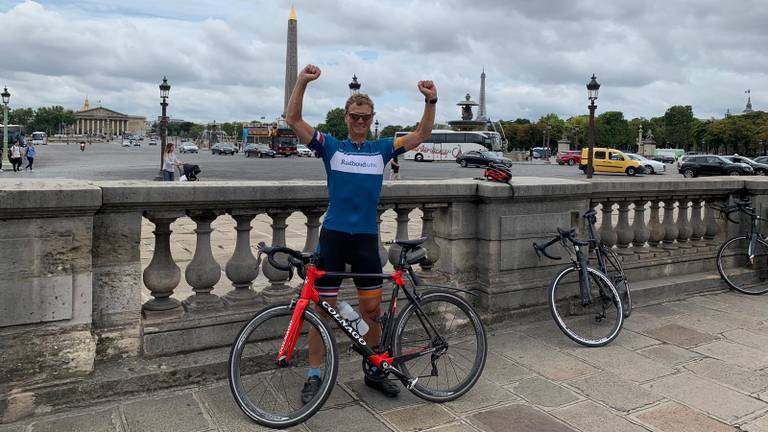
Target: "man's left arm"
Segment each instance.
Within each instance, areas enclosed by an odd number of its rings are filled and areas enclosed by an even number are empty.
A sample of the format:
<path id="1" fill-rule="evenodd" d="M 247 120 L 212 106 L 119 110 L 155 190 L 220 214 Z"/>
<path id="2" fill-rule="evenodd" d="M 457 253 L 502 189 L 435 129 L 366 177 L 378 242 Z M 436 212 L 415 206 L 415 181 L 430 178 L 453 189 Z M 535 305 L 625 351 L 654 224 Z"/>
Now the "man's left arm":
<path id="1" fill-rule="evenodd" d="M 433 82 L 427 80 L 418 82 L 418 88 L 425 98 L 425 105 L 423 114 L 416 130 L 396 140 L 394 144 L 396 152 L 401 147 L 406 151 L 412 150 L 430 137 L 433 128 L 436 110 L 437 96 L 437 89 Z"/>

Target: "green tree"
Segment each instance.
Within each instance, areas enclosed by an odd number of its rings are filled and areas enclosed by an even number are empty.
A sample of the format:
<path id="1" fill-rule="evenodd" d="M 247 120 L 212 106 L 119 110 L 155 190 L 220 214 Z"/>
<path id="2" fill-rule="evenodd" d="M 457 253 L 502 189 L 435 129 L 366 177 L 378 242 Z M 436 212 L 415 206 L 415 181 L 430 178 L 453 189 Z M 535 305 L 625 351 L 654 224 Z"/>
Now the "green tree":
<path id="1" fill-rule="evenodd" d="M 74 124 L 76 121 L 75 113 L 71 110 L 66 110 L 61 106 L 54 106 L 50 107 L 42 107 L 37 109 L 33 118 L 27 128 L 30 131 L 43 131 L 50 135 L 57 134 L 63 127 Z"/>
<path id="2" fill-rule="evenodd" d="M 15 124 L 23 126 L 31 125 L 35 114 L 33 108 L 17 108 L 9 111 L 9 124 Z"/>
<path id="3" fill-rule="evenodd" d="M 396 132 L 402 131 L 403 127 L 399 125 L 389 125 L 385 127 L 379 132 L 379 137 L 382 138 L 386 138 L 393 137 Z"/>
<path id="4" fill-rule="evenodd" d="M 328 133 L 338 139 L 346 139 L 348 135 L 348 129 L 344 118 L 345 116 L 345 112 L 344 108 L 334 108 L 327 113 L 325 122 L 317 125 L 316 129 L 322 132 Z"/>
<path id="5" fill-rule="evenodd" d="M 609 147 L 614 148 L 636 150 L 633 139 L 633 134 L 626 119 L 624 119 L 623 113 L 618 111 L 607 111 L 599 115 L 596 120 L 596 143 L 603 147 Z"/>
<path id="6" fill-rule="evenodd" d="M 694 120 L 692 108 L 689 104 L 685 106 L 678 105 L 668 108 L 663 117 L 664 121 L 665 139 L 675 148 L 681 148 L 687 150 L 691 149 L 693 142 L 693 122 Z"/>

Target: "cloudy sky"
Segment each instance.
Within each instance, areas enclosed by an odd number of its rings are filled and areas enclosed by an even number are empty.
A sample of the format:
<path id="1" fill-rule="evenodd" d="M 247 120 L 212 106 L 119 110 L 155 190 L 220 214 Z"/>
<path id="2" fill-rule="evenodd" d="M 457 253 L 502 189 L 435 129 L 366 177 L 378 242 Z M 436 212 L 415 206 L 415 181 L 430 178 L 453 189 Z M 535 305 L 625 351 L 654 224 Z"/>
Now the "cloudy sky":
<path id="1" fill-rule="evenodd" d="M 352 75 L 357 74 L 365 91 L 373 97 L 381 124 L 413 124 L 419 119 L 424 101 L 415 86 L 419 79 L 434 79 L 439 90 L 438 121 L 460 117 L 456 103 L 468 92 L 478 100 L 481 68 L 487 72 L 487 112 L 493 119 L 537 118 L 552 111 L 563 117 L 586 113 L 586 84 L 593 72 L 602 85 L 597 111 L 620 110 L 627 118 L 660 116 L 670 105 L 692 105 L 697 118 L 721 117 L 726 110 L 742 111 L 750 88 L 754 109 L 768 110 L 768 3 L 764 0 L 729 2 L 709 0 L 684 1 L 670 0 L 591 2 L 575 0 L 402 0 L 191 0 L 125 0 L 30 1 L 0 0 L 0 19 L 4 29 L 0 85 L 7 85 L 12 94 L 11 107 L 60 105 L 77 110 L 87 94 L 91 102 L 129 114 L 153 117 L 159 114 L 159 84 L 165 74 L 172 85 L 169 112 L 172 117 L 201 122 L 272 118 L 282 113 L 286 31 L 290 5 L 295 4 L 299 20 L 299 66 L 312 62 L 322 68 L 322 77 L 310 86 L 305 103 L 305 118 L 311 123 L 322 122 L 328 109 L 343 105 Z"/>

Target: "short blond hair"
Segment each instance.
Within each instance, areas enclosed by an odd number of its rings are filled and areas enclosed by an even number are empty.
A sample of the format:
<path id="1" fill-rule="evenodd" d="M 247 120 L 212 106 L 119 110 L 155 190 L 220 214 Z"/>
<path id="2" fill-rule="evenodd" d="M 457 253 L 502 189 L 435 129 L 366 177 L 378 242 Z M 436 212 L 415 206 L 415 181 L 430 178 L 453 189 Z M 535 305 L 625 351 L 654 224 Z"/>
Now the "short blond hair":
<path id="1" fill-rule="evenodd" d="M 373 114 L 374 110 L 374 103 L 367 94 L 358 93 L 354 94 L 347 99 L 345 106 L 345 113 L 349 113 L 349 107 L 354 104 L 359 105 L 369 105 Z"/>

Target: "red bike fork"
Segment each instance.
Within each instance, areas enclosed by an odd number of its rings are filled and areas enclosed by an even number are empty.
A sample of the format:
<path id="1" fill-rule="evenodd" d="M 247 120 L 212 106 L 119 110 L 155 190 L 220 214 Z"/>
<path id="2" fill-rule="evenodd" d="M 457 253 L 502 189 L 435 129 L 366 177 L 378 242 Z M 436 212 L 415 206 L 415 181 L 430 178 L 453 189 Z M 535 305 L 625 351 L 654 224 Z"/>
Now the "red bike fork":
<path id="1" fill-rule="evenodd" d="M 278 365 L 285 366 L 289 364 L 292 358 L 297 341 L 302 328 L 304 319 L 303 315 L 309 304 L 309 299 L 299 299 L 296 304 L 295 308 L 292 315 L 291 320 L 280 348 L 277 359 Z"/>

